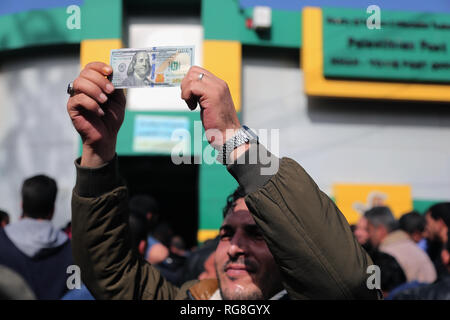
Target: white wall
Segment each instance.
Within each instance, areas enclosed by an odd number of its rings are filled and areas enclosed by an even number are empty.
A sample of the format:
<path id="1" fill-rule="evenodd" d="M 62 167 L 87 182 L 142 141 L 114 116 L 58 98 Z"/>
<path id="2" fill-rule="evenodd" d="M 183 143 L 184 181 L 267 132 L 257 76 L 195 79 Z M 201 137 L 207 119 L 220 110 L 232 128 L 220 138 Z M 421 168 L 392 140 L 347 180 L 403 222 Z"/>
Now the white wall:
<path id="1" fill-rule="evenodd" d="M 24 58 L 8 58 L 0 66 L 0 208 L 7 211 L 10 215 L 12 221 L 16 221 L 21 214 L 20 201 L 20 191 L 23 180 L 28 177 L 38 174 L 46 174 L 56 179 L 59 189 L 53 222 L 59 227 L 65 225 L 70 219 L 71 212 L 70 208 L 71 192 L 75 182 L 75 171 L 73 163 L 77 155 L 78 142 L 76 133 L 72 126 L 66 110 L 68 96 L 66 92 L 67 84 L 75 78 L 79 72 L 79 52 L 75 51 L 71 54 L 38 54 L 29 50 L 29 55 Z"/>
<path id="2" fill-rule="evenodd" d="M 279 49 L 270 50 L 254 48 L 244 48 L 243 71 L 243 122 L 254 128 L 280 128 L 280 154 L 297 160 L 315 180 L 323 191 L 332 195 L 332 185 L 336 183 L 353 183 L 408 184 L 412 186 L 413 198 L 431 200 L 441 200 L 450 199 L 450 104 L 443 106 L 434 106 L 426 103 L 418 104 L 355 101 L 347 100 L 339 101 L 328 99 L 309 99 L 304 93 L 304 78 L 298 62 L 298 52 Z"/>

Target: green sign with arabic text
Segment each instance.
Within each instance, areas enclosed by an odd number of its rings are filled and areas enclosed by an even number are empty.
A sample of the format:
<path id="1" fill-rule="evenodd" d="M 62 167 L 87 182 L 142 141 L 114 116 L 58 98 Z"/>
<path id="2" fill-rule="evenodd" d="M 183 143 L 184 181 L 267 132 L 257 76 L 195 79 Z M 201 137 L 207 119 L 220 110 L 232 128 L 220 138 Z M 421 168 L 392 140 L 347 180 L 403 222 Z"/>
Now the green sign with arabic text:
<path id="1" fill-rule="evenodd" d="M 381 10 L 379 22 L 380 29 L 368 27 L 367 20 L 373 24 L 373 17 L 364 10 L 352 9 L 323 8 L 323 17 L 324 76 L 330 78 L 361 79 L 416 82 L 450 83 L 450 14 L 417 13 L 409 12 L 387 11 Z"/>

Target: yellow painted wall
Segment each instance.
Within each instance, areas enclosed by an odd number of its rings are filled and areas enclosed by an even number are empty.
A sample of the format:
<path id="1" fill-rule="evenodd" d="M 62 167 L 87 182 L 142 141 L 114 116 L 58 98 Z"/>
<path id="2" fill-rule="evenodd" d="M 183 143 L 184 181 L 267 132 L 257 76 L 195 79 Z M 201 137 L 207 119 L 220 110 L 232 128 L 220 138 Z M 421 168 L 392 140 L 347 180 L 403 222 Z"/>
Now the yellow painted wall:
<path id="1" fill-rule="evenodd" d="M 118 49 L 122 48 L 122 41 L 119 39 L 97 39 L 95 40 L 83 40 L 80 45 L 80 60 L 81 68 L 84 68 L 85 65 L 91 62 L 98 61 L 110 64 L 110 50 L 114 49 Z"/>
<path id="2" fill-rule="evenodd" d="M 231 93 L 236 110 L 240 112 L 241 106 L 241 84 L 242 62 L 242 47 L 241 42 L 233 41 L 205 40 L 203 46 L 203 67 L 208 70 L 218 77 L 227 82 Z"/>
<path id="3" fill-rule="evenodd" d="M 364 212 L 375 206 L 388 206 L 392 211 L 397 220 L 402 215 L 413 210 L 413 203 L 411 189 L 410 185 L 382 185 L 360 184 L 337 184 L 333 186 L 333 193 L 335 196 L 336 204 L 346 218 L 349 224 L 355 224 Z"/>

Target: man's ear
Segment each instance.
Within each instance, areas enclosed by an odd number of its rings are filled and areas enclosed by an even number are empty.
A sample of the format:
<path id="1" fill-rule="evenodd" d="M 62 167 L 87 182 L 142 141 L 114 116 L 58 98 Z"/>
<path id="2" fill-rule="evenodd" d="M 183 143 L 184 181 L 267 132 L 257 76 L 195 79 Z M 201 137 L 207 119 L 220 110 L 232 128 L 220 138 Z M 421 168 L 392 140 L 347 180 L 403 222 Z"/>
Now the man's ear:
<path id="1" fill-rule="evenodd" d="M 151 212 L 147 212 L 146 217 L 147 221 L 150 221 L 152 219 L 153 215 Z"/>
<path id="2" fill-rule="evenodd" d="M 147 247 L 147 242 L 145 240 L 141 240 L 138 246 L 138 250 L 141 255 L 143 256 L 145 255 L 146 245 Z"/>

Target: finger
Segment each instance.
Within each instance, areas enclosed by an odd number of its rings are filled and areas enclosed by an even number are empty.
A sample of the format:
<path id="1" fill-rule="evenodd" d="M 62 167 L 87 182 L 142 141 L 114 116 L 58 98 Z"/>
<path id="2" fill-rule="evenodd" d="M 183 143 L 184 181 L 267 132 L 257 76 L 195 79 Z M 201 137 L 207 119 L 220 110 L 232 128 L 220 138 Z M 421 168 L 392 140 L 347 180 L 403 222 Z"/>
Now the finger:
<path id="1" fill-rule="evenodd" d="M 114 87 L 111 82 L 100 73 L 97 71 L 93 69 L 86 68 L 81 71 L 80 76 L 89 80 L 95 84 L 99 87 L 105 92 L 109 94 L 113 92 L 114 91 Z"/>
<path id="2" fill-rule="evenodd" d="M 74 81 L 73 86 L 76 93 L 83 93 L 89 96 L 95 100 L 99 103 L 105 103 L 108 99 L 99 86 L 87 79 L 82 77 L 79 77 Z"/>
<path id="3" fill-rule="evenodd" d="M 199 74 L 203 73 L 204 75 L 209 77 L 210 78 L 216 77 L 211 73 L 211 72 L 201 67 L 197 66 L 192 66 L 190 69 L 190 71 L 192 71 L 193 76 L 198 79 Z"/>
<path id="4" fill-rule="evenodd" d="M 77 109 L 82 109 L 90 111 L 100 116 L 104 116 L 104 111 L 102 110 L 97 102 L 86 94 L 81 93 L 74 96 L 69 99 L 68 108 L 69 113 Z"/>
<path id="5" fill-rule="evenodd" d="M 181 96 L 191 110 L 195 109 L 200 98 L 204 95 L 205 91 L 205 84 L 200 82 L 201 81 L 186 81 L 181 93 Z"/>
<path id="6" fill-rule="evenodd" d="M 111 74 L 113 70 L 111 66 L 105 63 L 101 62 L 91 62 L 86 65 L 84 69 L 91 69 L 96 71 L 104 75 L 105 76 L 107 76 Z"/>

